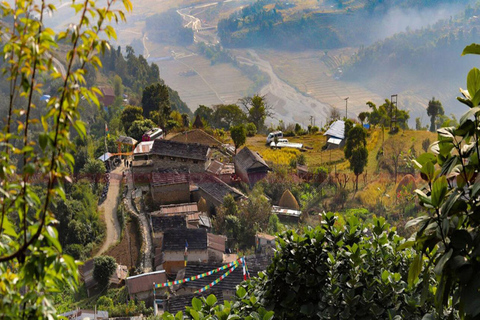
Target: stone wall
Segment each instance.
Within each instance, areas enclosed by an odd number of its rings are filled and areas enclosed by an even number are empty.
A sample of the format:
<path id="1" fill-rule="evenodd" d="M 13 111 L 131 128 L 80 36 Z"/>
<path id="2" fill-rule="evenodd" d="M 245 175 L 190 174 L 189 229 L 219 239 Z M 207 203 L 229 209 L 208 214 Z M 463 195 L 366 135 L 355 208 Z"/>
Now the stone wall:
<path id="1" fill-rule="evenodd" d="M 154 155 L 153 154 L 150 158 L 153 164 L 153 167 L 155 171 L 167 169 L 175 169 L 182 170 L 188 168 L 191 173 L 203 173 L 207 168 L 210 164 L 210 160 L 206 161 L 194 160 L 190 159 L 169 157 L 165 157 Z"/>
<path id="2" fill-rule="evenodd" d="M 190 189 L 188 181 L 187 183 L 182 183 L 156 186 L 152 186 L 151 189 L 152 198 L 155 204 L 156 205 L 177 204 L 190 202 Z"/>

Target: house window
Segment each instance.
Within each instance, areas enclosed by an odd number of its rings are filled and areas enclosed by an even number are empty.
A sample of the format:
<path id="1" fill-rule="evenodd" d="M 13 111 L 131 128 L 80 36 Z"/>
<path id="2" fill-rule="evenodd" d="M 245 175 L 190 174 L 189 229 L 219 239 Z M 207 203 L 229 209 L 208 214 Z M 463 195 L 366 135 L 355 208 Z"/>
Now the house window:
<path id="1" fill-rule="evenodd" d="M 196 164 L 198 163 L 198 160 L 193 160 L 193 163 Z"/>

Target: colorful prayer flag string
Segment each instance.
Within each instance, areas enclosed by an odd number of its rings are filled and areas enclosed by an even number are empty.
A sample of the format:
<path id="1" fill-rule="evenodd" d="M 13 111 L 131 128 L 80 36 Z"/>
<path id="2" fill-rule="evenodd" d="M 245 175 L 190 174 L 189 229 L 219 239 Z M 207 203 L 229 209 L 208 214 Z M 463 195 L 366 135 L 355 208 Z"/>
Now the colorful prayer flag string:
<path id="1" fill-rule="evenodd" d="M 187 278 L 172 281 L 159 284 L 154 284 L 154 288 L 160 288 L 167 287 L 184 283 L 200 279 L 207 276 L 214 274 L 232 267 L 237 267 L 240 263 L 242 259 L 242 258 L 239 259 L 234 261 L 228 264 L 218 268 L 199 275 L 194 276 Z"/>
<path id="2" fill-rule="evenodd" d="M 215 285 L 217 284 L 229 275 L 230 275 L 230 273 L 234 271 L 238 265 L 239 264 L 235 265 L 231 268 L 224 274 L 220 276 L 220 277 L 209 284 L 198 290 L 193 293 L 201 293 L 211 288 Z"/>

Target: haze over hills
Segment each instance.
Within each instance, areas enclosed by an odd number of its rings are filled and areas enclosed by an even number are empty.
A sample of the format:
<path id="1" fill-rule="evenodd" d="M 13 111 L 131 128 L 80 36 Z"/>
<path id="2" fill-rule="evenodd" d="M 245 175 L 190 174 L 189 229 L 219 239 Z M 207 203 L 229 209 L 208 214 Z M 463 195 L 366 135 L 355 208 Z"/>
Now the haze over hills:
<path id="1" fill-rule="evenodd" d="M 445 0 L 441 1 L 307 0 L 254 2 L 250 0 L 204 1 L 158 1 L 133 1 L 134 10 L 127 18 L 128 22 L 118 28 L 118 42 L 114 45 L 131 45 L 137 53 L 143 54 L 147 60 L 159 64 L 162 79 L 177 91 L 193 112 L 200 104 L 207 105 L 235 103 L 239 98 L 256 93 L 265 94 L 277 113 L 273 122 L 280 120 L 308 124 L 312 115 L 320 125 L 328 117 L 331 107 L 345 109 L 345 100 L 348 96 L 348 116 L 353 117 L 367 108 L 365 103 L 370 100 L 378 104 L 393 94 L 399 94 L 399 107 L 410 110 L 410 126 L 418 116 L 426 124 L 427 116 L 424 110 L 432 95 L 443 101 L 447 114 L 460 114 L 463 110 L 455 101 L 460 86 L 465 86 L 464 76 L 468 68 L 476 63 L 475 57 L 459 57 L 465 44 L 475 41 L 477 20 L 477 5 L 472 1 Z M 69 22 L 70 15 L 52 17 L 51 26 L 57 27 Z M 216 46 L 215 56 L 202 53 L 198 44 L 203 42 L 208 46 Z M 169 30 L 176 27 L 184 36 L 183 41 L 175 41 Z M 185 28 L 194 32 L 183 32 Z"/>

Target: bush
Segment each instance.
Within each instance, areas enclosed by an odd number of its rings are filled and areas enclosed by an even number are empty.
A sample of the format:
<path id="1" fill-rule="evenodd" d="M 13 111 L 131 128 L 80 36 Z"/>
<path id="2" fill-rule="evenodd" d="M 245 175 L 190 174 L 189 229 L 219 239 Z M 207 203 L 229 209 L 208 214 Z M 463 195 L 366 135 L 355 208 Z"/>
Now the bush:
<path id="1" fill-rule="evenodd" d="M 339 225 L 336 215 L 329 213 L 323 215 L 323 222 L 321 227 L 306 229 L 302 235 L 290 230 L 280 235 L 277 244 L 277 252 L 266 273 L 267 279 L 264 289 L 266 305 L 271 305 L 278 319 L 423 319 L 423 315 L 432 309 L 432 296 L 427 290 L 422 297 L 422 286 L 409 287 L 407 283 L 408 277 L 408 268 L 412 255 L 412 250 L 399 251 L 405 242 L 382 218 L 374 220 L 373 225 L 366 225 L 354 216 L 348 217 L 345 225 Z M 421 296 L 425 301 L 424 307 L 420 307 Z"/>
<path id="2" fill-rule="evenodd" d="M 256 135 L 257 131 L 257 129 L 254 123 L 249 123 L 246 125 L 246 129 L 247 135 L 248 137 L 252 137 Z"/>
<path id="3" fill-rule="evenodd" d="M 93 277 L 99 284 L 103 288 L 109 284 L 109 280 L 111 276 L 116 269 L 117 265 L 115 259 L 110 256 L 99 256 L 94 258 L 94 262 Z"/>

